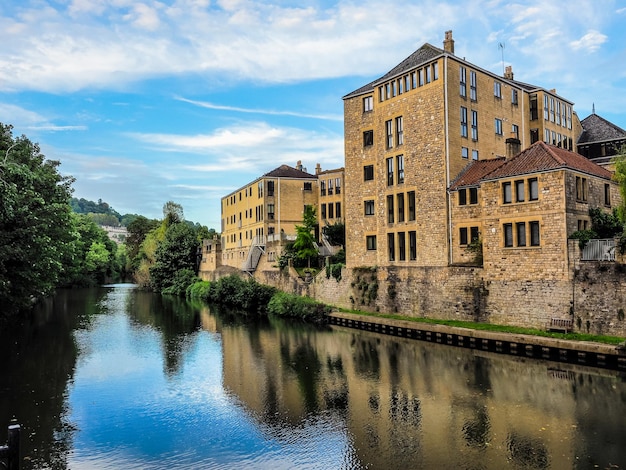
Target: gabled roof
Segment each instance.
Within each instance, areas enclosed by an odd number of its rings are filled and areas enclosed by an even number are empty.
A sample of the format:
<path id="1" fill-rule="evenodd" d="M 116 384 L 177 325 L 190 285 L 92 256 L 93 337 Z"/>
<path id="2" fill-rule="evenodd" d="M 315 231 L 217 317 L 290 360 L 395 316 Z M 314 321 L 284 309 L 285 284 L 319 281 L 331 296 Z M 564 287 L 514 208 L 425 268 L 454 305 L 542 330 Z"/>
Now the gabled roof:
<path id="1" fill-rule="evenodd" d="M 584 131 L 579 138 L 577 143 L 580 144 L 626 139 L 626 131 L 598 115 L 594 113 L 580 121 Z"/>
<path id="2" fill-rule="evenodd" d="M 464 169 L 450 186 L 450 190 L 454 191 L 462 187 L 474 186 L 478 185 L 483 178 L 490 173 L 504 164 L 506 160 L 504 157 L 500 157 L 492 159 L 473 161 L 464 168 Z"/>
<path id="3" fill-rule="evenodd" d="M 591 175 L 610 180 L 612 176 L 611 172 L 596 164 L 579 154 L 539 141 L 510 159 L 483 178 L 483 181 L 547 171 L 567 168 Z"/>
<path id="4" fill-rule="evenodd" d="M 454 191 L 460 188 L 479 185 L 481 182 L 541 172 L 563 169 L 575 170 L 590 175 L 610 180 L 612 176 L 611 172 L 576 153 L 540 141 L 510 159 L 502 157 L 486 160 L 474 161 L 464 168 L 450 186 L 450 190 Z"/>
<path id="5" fill-rule="evenodd" d="M 281 165 L 275 169 L 263 175 L 263 177 L 269 177 L 292 178 L 315 179 L 318 177 L 316 175 L 310 174 L 287 165 Z"/>
<path id="6" fill-rule="evenodd" d="M 344 96 L 343 99 L 349 98 L 372 91 L 377 83 L 384 81 L 390 78 L 404 73 L 415 68 L 420 65 L 430 61 L 443 54 L 445 51 L 430 44 L 426 43 L 381 77 L 358 89 Z"/>

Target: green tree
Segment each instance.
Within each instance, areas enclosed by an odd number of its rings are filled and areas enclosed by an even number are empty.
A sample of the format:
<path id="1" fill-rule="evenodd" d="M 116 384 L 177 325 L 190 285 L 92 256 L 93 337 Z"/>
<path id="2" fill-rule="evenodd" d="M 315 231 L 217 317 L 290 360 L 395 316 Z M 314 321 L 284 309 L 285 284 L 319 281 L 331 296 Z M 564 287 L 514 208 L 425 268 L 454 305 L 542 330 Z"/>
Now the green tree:
<path id="1" fill-rule="evenodd" d="M 322 230 L 324 235 L 325 235 L 331 245 L 345 247 L 345 225 L 340 222 L 336 222 L 333 224 L 324 226 Z"/>
<path id="2" fill-rule="evenodd" d="M 622 201 L 618 209 L 617 213 L 621 222 L 626 224 L 626 146 L 622 146 L 619 151 L 619 155 L 614 158 L 615 169 L 614 178 L 618 182 Z"/>
<path id="3" fill-rule="evenodd" d="M 315 239 L 314 232 L 317 226 L 316 209 L 312 206 L 306 206 L 303 218 L 303 225 L 296 225 L 296 239 L 293 244 L 293 248 L 298 259 L 307 260 L 307 266 L 310 267 L 312 257 L 317 256 L 318 252 L 315 243 Z"/>
<path id="4" fill-rule="evenodd" d="M 71 212 L 68 202 L 71 196 L 73 177 L 59 175 L 58 169 L 60 162 L 46 159 L 39 147 L 24 136 L 13 139 L 12 126 L 0 124 L 0 313 L 13 314 L 29 307 L 33 300 L 48 295 L 56 286 L 63 268 L 62 260 L 68 255 L 73 239 Z"/>
<path id="5" fill-rule="evenodd" d="M 176 203 L 172 201 L 169 201 L 164 204 L 163 209 L 163 215 L 166 226 L 169 226 L 173 224 L 182 222 L 185 220 L 184 213 L 182 205 Z"/>
<path id="6" fill-rule="evenodd" d="M 127 229 L 128 235 L 126 239 L 126 246 L 127 258 L 130 264 L 128 267 L 129 271 L 135 271 L 139 266 L 140 260 L 141 262 L 140 252 L 142 245 L 148 234 L 159 226 L 159 221 L 154 219 L 148 219 L 143 216 L 138 216 L 128 224 Z"/>
<path id="7" fill-rule="evenodd" d="M 177 274 L 181 271 L 189 271 L 196 272 L 196 262 L 198 250 L 200 246 L 194 229 L 185 223 L 174 223 L 167 228 L 164 239 L 159 243 L 155 253 L 154 263 L 149 269 L 150 279 L 150 283 L 153 289 L 158 292 L 162 292 L 173 285 L 177 279 Z M 188 273 L 183 276 L 188 277 Z"/>

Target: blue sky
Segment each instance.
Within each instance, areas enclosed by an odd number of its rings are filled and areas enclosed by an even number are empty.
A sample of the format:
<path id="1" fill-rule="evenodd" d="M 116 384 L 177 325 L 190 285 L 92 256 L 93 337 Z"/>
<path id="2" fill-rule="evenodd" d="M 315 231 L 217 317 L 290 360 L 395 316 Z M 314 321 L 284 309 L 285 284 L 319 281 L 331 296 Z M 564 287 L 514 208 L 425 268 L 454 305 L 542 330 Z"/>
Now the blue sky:
<path id="1" fill-rule="evenodd" d="M 626 0 L 469 0 L 433 0 L 390 3 L 386 0 L 345 1 L 177 0 L 3 0 L 0 4 L 0 122 L 15 125 L 14 135 L 24 134 L 39 144 L 47 158 L 61 160 L 60 172 L 76 177 L 74 196 L 109 202 L 119 213 L 137 213 L 161 219 L 163 203 L 172 200 L 182 205 L 187 219 L 220 230 L 219 198 L 282 164 L 294 166 L 299 159 L 311 173 L 319 161 L 324 170 L 343 166 L 343 96 L 384 73 L 426 42 L 441 48 L 445 30 L 453 30 L 456 54 L 485 69 L 501 74 L 503 64 L 512 65 L 516 79 L 551 89 L 573 102 L 581 120 L 593 111 L 626 130 Z"/>

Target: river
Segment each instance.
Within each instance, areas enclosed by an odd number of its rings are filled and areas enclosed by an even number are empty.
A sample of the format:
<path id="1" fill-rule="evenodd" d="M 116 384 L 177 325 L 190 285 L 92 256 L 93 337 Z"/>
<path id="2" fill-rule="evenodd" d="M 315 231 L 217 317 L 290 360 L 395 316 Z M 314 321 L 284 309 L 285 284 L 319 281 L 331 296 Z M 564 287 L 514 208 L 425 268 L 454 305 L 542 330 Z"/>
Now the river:
<path id="1" fill-rule="evenodd" d="M 6 426 L 14 416 L 21 425 L 22 469 L 426 469 L 549 469 L 626 468 L 626 382 L 624 373 L 509 356 L 387 336 L 335 326 L 316 326 L 278 320 L 253 321 L 242 315 L 212 312 L 208 307 L 136 290 L 132 285 L 116 285 L 93 289 L 61 291 L 26 322 L 0 331 L 0 442 L 5 440 Z"/>

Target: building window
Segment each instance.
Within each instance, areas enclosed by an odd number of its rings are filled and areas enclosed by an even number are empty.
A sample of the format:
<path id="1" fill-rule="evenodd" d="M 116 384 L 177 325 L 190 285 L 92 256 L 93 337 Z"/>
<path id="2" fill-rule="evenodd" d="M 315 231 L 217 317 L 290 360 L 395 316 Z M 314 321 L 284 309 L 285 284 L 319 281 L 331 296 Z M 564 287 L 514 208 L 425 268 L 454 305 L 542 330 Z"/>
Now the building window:
<path id="1" fill-rule="evenodd" d="M 610 184 L 604 184 L 604 203 L 606 206 L 610 206 L 611 205 L 610 188 Z"/>
<path id="2" fill-rule="evenodd" d="M 465 98 L 467 93 L 466 72 L 466 68 L 462 66 L 460 66 L 460 96 Z"/>
<path id="3" fill-rule="evenodd" d="M 498 118 L 495 118 L 495 132 L 496 134 L 501 136 L 503 135 L 502 120 Z"/>
<path id="4" fill-rule="evenodd" d="M 549 97 L 546 95 L 544 95 L 544 108 L 543 110 L 544 120 L 547 121 L 549 120 Z"/>
<path id="5" fill-rule="evenodd" d="M 364 212 L 365 216 L 370 216 L 374 215 L 375 211 L 374 207 L 374 200 L 366 200 L 364 203 Z"/>
<path id="6" fill-rule="evenodd" d="M 432 65 L 433 73 L 433 80 L 438 80 L 438 62 L 436 62 Z"/>
<path id="7" fill-rule="evenodd" d="M 425 67 L 426 79 L 426 84 L 431 83 L 432 79 L 432 76 L 431 67 L 427 66 Z"/>
<path id="8" fill-rule="evenodd" d="M 550 120 L 551 122 L 555 122 L 555 99 L 552 97 L 550 97 Z"/>
<path id="9" fill-rule="evenodd" d="M 473 205 L 478 204 L 478 188 L 476 187 L 471 187 L 473 188 L 469 188 L 469 203 Z"/>
<path id="10" fill-rule="evenodd" d="M 389 233 L 388 235 L 387 233 L 388 243 L 388 255 L 389 261 L 395 261 L 395 238 L 393 233 Z"/>
<path id="11" fill-rule="evenodd" d="M 460 111 L 460 116 L 461 132 L 461 136 L 463 137 L 467 137 L 468 135 L 467 120 L 467 108 L 461 106 Z"/>
<path id="12" fill-rule="evenodd" d="M 478 227 L 475 226 L 470 228 L 470 241 L 472 242 L 476 242 L 479 240 L 480 236 L 479 227 Z"/>
<path id="13" fill-rule="evenodd" d="M 402 78 L 401 78 L 397 80 L 398 84 L 398 93 L 401 94 L 404 92 L 404 82 Z"/>
<path id="14" fill-rule="evenodd" d="M 537 129 L 531 129 L 530 132 L 530 136 L 531 144 L 535 143 L 535 142 L 539 141 L 539 130 Z"/>
<path id="15" fill-rule="evenodd" d="M 587 195 L 588 191 L 587 180 L 586 178 L 577 176 L 576 179 L 576 197 L 577 201 L 583 202 L 587 202 Z"/>
<path id="16" fill-rule="evenodd" d="M 513 245 L 513 228 L 512 224 L 508 223 L 507 224 L 503 224 L 504 242 L 504 246 L 507 247 L 512 247 Z"/>
<path id="17" fill-rule="evenodd" d="M 326 204 L 321 204 L 320 207 L 320 214 L 322 219 L 326 219 L 327 218 L 326 211 Z"/>
<path id="18" fill-rule="evenodd" d="M 478 139 L 478 112 L 474 110 L 471 111 L 472 119 L 472 140 L 477 141 Z"/>
<path id="19" fill-rule="evenodd" d="M 377 249 L 376 236 L 377 235 L 370 235 L 366 236 L 366 249 L 370 251 L 375 250 Z"/>
<path id="20" fill-rule="evenodd" d="M 394 165 L 393 158 L 387 158 L 386 163 L 387 161 L 387 185 L 390 186 L 394 184 Z"/>
<path id="21" fill-rule="evenodd" d="M 519 129 L 518 125 L 514 124 L 512 124 L 511 129 L 512 135 L 517 139 L 519 139 Z"/>
<path id="22" fill-rule="evenodd" d="M 387 203 L 388 219 L 388 223 L 394 223 L 394 196 L 392 195 L 388 195 L 387 198 Z"/>
<path id="23" fill-rule="evenodd" d="M 392 86 L 392 95 L 393 97 L 397 96 L 397 82 L 395 81 L 393 81 Z"/>
<path id="24" fill-rule="evenodd" d="M 364 181 L 369 181 L 374 179 L 374 169 L 373 165 L 367 165 L 365 166 L 364 167 Z"/>
<path id="25" fill-rule="evenodd" d="M 529 98 L 530 116 L 531 121 L 533 120 L 537 120 L 538 118 L 538 107 L 537 96 L 536 94 L 532 94 Z"/>
<path id="26" fill-rule="evenodd" d="M 401 193 L 397 194 L 397 206 L 398 222 L 404 222 L 405 218 L 405 214 L 404 193 Z"/>
<path id="27" fill-rule="evenodd" d="M 467 245 L 468 243 L 468 231 L 467 227 L 461 227 L 459 230 L 459 241 L 460 245 Z"/>
<path id="28" fill-rule="evenodd" d="M 413 222 L 416 218 L 416 210 L 415 201 L 416 203 L 415 196 L 415 191 L 411 191 L 407 193 L 408 201 L 408 220 Z"/>
<path id="29" fill-rule="evenodd" d="M 478 160 L 479 158 L 479 154 L 478 150 L 474 149 L 472 151 L 472 159 L 474 160 Z"/>
<path id="30" fill-rule="evenodd" d="M 463 159 L 468 159 L 469 157 L 469 151 L 467 147 L 462 147 L 461 151 L 461 155 Z"/>
<path id="31" fill-rule="evenodd" d="M 386 130 L 386 144 L 387 148 L 392 148 L 393 146 L 393 125 L 392 120 L 388 120 L 385 124 Z"/>
<path id="32" fill-rule="evenodd" d="M 337 218 L 341 218 L 341 204 L 340 202 L 336 202 L 335 205 L 335 217 Z"/>
<path id="33" fill-rule="evenodd" d="M 403 155 L 398 155 L 397 157 L 396 155 L 397 173 L 397 184 L 401 184 L 404 183 L 404 160 Z"/>
<path id="34" fill-rule="evenodd" d="M 511 89 L 511 103 L 514 105 L 518 105 L 518 90 L 514 89 Z"/>
<path id="35" fill-rule="evenodd" d="M 341 180 L 340 178 L 336 178 L 335 181 L 335 193 L 337 194 L 341 194 Z"/>
<path id="36" fill-rule="evenodd" d="M 419 85 L 420 87 L 424 85 L 424 73 L 423 69 L 421 69 L 418 71 Z"/>
<path id="37" fill-rule="evenodd" d="M 263 182 L 259 182 L 257 185 L 258 198 L 262 198 L 263 196 Z M 233 202 L 234 204 L 234 201 Z"/>
<path id="38" fill-rule="evenodd" d="M 477 101 L 477 79 L 476 72 L 474 71 L 470 71 L 470 99 L 473 101 Z"/>
<path id="39" fill-rule="evenodd" d="M 366 112 L 371 112 L 373 109 L 373 98 L 372 96 L 368 96 L 368 97 L 363 98 L 363 111 Z"/>
<path id="40" fill-rule="evenodd" d="M 274 204 L 268 204 L 267 207 L 267 214 L 268 220 L 272 220 L 274 219 L 275 209 L 274 211 L 275 207 Z"/>
<path id="41" fill-rule="evenodd" d="M 395 118 L 396 124 L 396 145 L 399 145 L 398 146 L 403 144 L 403 118 L 402 116 Z"/>
<path id="42" fill-rule="evenodd" d="M 304 182 L 303 185 L 303 190 L 306 191 L 312 191 L 312 183 L 310 182 Z"/>
<path id="43" fill-rule="evenodd" d="M 398 250 L 399 260 L 401 261 L 405 261 L 406 259 L 406 249 L 405 232 L 399 232 L 398 235 Z"/>
<path id="44" fill-rule="evenodd" d="M 526 224 L 523 222 L 518 222 L 517 224 L 516 222 L 517 242 L 517 246 L 521 247 L 526 246 Z"/>
<path id="45" fill-rule="evenodd" d="M 556 101 L 556 102 L 555 123 L 560 126 L 561 124 L 561 103 L 560 101 Z"/>
<path id="46" fill-rule="evenodd" d="M 328 206 L 328 217 L 329 219 L 333 219 L 334 217 L 334 207 L 332 203 L 329 203 Z"/>
<path id="47" fill-rule="evenodd" d="M 364 147 L 372 146 L 373 144 L 373 140 L 374 134 L 373 130 L 363 131 L 363 143 Z"/>
<path id="48" fill-rule="evenodd" d="M 275 186 L 274 181 L 268 181 L 267 184 L 267 196 L 274 196 L 274 192 Z M 241 197 L 241 194 L 240 195 Z"/>
<path id="49" fill-rule="evenodd" d="M 540 246 L 540 226 L 538 221 L 531 221 L 530 223 L 529 221 L 530 231 L 530 245 L 533 246 Z"/>
<path id="50" fill-rule="evenodd" d="M 329 179 L 327 183 L 328 183 L 328 196 L 333 195 L 333 180 L 331 179 Z"/>
<path id="51" fill-rule="evenodd" d="M 525 200 L 525 192 L 524 181 L 522 180 L 515 181 L 516 198 L 516 202 L 524 202 Z"/>
<path id="52" fill-rule="evenodd" d="M 508 204 L 512 202 L 512 191 L 511 184 L 510 182 L 506 182 L 502 184 L 502 198 L 503 204 Z"/>
<path id="53" fill-rule="evenodd" d="M 460 206 L 465 205 L 467 205 L 467 192 L 465 188 L 458 190 L 459 202 L 459 204 Z"/>
<path id="54" fill-rule="evenodd" d="M 538 182 L 537 178 L 532 178 L 528 180 L 529 190 L 529 200 L 532 201 L 538 200 Z"/>
<path id="55" fill-rule="evenodd" d="M 494 97 L 499 98 L 501 99 L 502 95 L 501 94 L 501 83 L 497 81 L 494 81 Z"/>
<path id="56" fill-rule="evenodd" d="M 320 195 L 322 196 L 326 196 L 326 184 L 324 180 L 320 181 Z"/>
<path id="57" fill-rule="evenodd" d="M 414 231 L 410 231 L 409 234 L 409 259 L 412 260 L 416 260 L 416 232 Z"/>
<path id="58" fill-rule="evenodd" d="M 386 99 L 390 99 L 391 97 L 391 87 L 390 83 L 386 83 L 385 86 L 385 97 Z"/>

